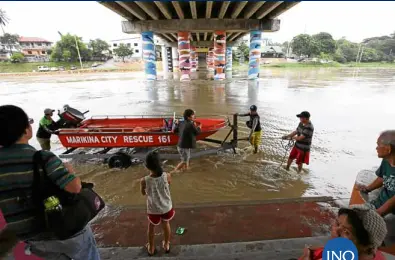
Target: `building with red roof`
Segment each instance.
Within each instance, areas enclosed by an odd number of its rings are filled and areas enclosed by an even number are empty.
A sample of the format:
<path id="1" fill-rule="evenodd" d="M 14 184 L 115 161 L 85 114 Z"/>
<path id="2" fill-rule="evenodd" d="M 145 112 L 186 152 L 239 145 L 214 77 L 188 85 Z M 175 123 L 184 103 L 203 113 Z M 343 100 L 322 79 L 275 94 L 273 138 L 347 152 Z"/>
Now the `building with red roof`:
<path id="1" fill-rule="evenodd" d="M 23 36 L 19 38 L 19 43 L 21 51 L 24 55 L 26 60 L 32 62 L 45 61 L 49 61 L 49 57 L 50 51 L 52 47 L 52 42 L 42 38 L 36 37 L 23 37 Z"/>

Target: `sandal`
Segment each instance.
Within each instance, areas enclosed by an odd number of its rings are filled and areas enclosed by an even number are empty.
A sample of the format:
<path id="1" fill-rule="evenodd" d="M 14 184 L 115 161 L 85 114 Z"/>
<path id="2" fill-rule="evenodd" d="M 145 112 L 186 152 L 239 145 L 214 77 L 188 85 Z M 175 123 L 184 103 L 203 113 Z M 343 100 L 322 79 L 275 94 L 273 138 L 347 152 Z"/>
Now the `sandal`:
<path id="1" fill-rule="evenodd" d="M 170 253 L 170 243 L 169 241 L 168 248 L 165 247 L 165 241 L 162 241 L 162 247 L 164 250 L 166 254 Z"/>
<path id="2" fill-rule="evenodd" d="M 145 246 L 148 256 L 151 257 L 155 255 L 157 253 L 155 247 L 154 250 L 152 253 L 149 251 L 149 244 L 148 242 Z"/>

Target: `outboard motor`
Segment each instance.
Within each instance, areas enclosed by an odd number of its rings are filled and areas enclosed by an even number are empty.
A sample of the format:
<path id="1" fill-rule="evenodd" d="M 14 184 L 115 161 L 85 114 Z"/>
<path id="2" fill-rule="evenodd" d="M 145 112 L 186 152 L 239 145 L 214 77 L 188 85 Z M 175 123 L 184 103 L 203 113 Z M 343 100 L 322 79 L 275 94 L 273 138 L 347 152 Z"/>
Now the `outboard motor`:
<path id="1" fill-rule="evenodd" d="M 67 105 L 65 105 L 64 104 L 62 112 L 61 110 L 58 111 L 58 115 L 60 119 L 56 122 L 60 128 L 75 128 L 79 127 L 81 122 L 85 119 L 84 114 L 88 113 L 90 111 L 87 111 L 83 113 Z"/>

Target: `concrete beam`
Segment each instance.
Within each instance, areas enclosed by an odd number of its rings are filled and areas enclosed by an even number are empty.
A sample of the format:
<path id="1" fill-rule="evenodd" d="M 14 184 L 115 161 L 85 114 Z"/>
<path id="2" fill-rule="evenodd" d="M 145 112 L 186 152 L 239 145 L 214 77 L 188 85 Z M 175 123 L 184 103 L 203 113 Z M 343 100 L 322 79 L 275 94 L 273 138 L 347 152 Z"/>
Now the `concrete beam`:
<path id="1" fill-rule="evenodd" d="M 193 41 L 192 40 L 191 45 L 195 46 L 204 47 L 213 47 L 214 45 L 214 41 Z M 227 42 L 226 45 L 229 46 L 233 46 L 233 42 Z"/>
<path id="2" fill-rule="evenodd" d="M 232 35 L 232 36 L 228 38 L 228 41 L 232 41 L 239 36 L 242 32 L 239 32 Z"/>
<path id="3" fill-rule="evenodd" d="M 206 32 L 204 32 L 204 36 L 203 40 L 206 41 L 207 39 L 207 37 L 208 33 Z"/>
<path id="4" fill-rule="evenodd" d="M 264 1 L 261 1 L 257 2 L 251 2 L 247 7 L 244 14 L 244 19 L 248 19 L 253 16 L 258 9 L 266 2 Z"/>
<path id="5" fill-rule="evenodd" d="M 232 19 L 236 19 L 246 5 L 247 5 L 248 1 L 239 1 L 241 2 L 237 2 L 233 10 L 231 17 Z"/>
<path id="6" fill-rule="evenodd" d="M 172 19 L 172 16 L 169 8 L 168 7 L 167 3 L 166 2 L 158 1 L 154 1 L 154 2 L 165 17 L 167 19 Z"/>
<path id="7" fill-rule="evenodd" d="M 282 1 L 279 1 L 275 2 L 266 2 L 256 13 L 256 17 L 257 19 L 261 19 L 265 17 L 265 16 L 271 12 L 276 8 L 284 2 Z"/>
<path id="8" fill-rule="evenodd" d="M 223 19 L 229 6 L 230 2 L 231 1 L 224 1 L 221 6 L 219 13 L 218 18 Z"/>
<path id="9" fill-rule="evenodd" d="M 157 20 L 159 19 L 159 13 L 156 8 L 156 6 L 149 2 L 138 1 L 134 1 L 137 5 L 149 15 L 152 19 Z"/>
<path id="10" fill-rule="evenodd" d="M 133 20 L 135 19 L 131 13 L 126 10 L 120 5 L 116 2 L 98 2 L 102 5 L 116 13 L 122 17 L 128 20 Z"/>
<path id="11" fill-rule="evenodd" d="M 192 16 L 193 19 L 197 19 L 197 14 L 196 3 L 195 1 L 191 1 L 189 2 Z"/>
<path id="12" fill-rule="evenodd" d="M 147 16 L 145 12 L 139 8 L 139 6 L 133 2 L 128 2 L 116 1 L 116 3 L 123 7 L 126 10 L 132 14 L 136 17 L 141 20 L 146 20 L 147 18 Z M 109 1 L 108 3 L 110 3 Z"/>
<path id="13" fill-rule="evenodd" d="M 296 5 L 301 2 L 283 2 L 283 3 L 270 13 L 268 16 L 269 19 L 273 19 L 277 17 L 283 13 Z"/>
<path id="14" fill-rule="evenodd" d="M 171 34 L 176 41 L 178 41 L 178 37 L 177 33 L 171 33 Z"/>
<path id="15" fill-rule="evenodd" d="M 165 33 L 160 34 L 169 41 L 172 42 L 176 41 L 171 37 L 171 36 Z"/>
<path id="16" fill-rule="evenodd" d="M 122 21 L 122 31 L 125 33 L 140 33 L 146 31 L 153 31 L 159 33 L 172 33 L 180 31 L 208 32 L 212 32 L 213 28 L 217 30 L 224 30 L 228 32 L 235 32 L 255 30 L 259 30 L 267 32 L 279 31 L 280 21 L 275 19 L 271 20 L 247 19 L 185 19 L 183 20 L 158 20 L 136 21 Z"/>
<path id="17" fill-rule="evenodd" d="M 198 33 L 196 33 L 196 37 L 197 41 L 200 41 L 200 34 Z"/>
<path id="18" fill-rule="evenodd" d="M 184 19 L 184 13 L 178 1 L 172 1 L 173 6 L 175 9 L 179 18 L 180 19 Z"/>
<path id="19" fill-rule="evenodd" d="M 206 17 L 205 15 L 206 19 L 212 18 L 211 17 L 212 7 L 213 5 L 213 1 L 207 1 L 206 6 Z"/>

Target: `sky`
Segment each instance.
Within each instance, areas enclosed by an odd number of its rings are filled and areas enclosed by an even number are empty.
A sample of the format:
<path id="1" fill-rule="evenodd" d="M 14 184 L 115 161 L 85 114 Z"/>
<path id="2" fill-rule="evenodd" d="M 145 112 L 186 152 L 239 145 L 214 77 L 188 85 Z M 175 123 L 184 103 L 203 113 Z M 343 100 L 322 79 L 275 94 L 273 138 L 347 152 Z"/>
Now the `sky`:
<path id="1" fill-rule="evenodd" d="M 27 37 L 38 37 L 53 41 L 59 40 L 58 32 L 76 34 L 82 37 L 87 42 L 91 39 L 101 38 L 107 41 L 131 37 L 122 33 L 121 26 L 122 17 L 94 1 L 75 1 L 71 2 L 53 1 L 40 2 L 36 1 L 23 2 L 17 1 L 1 1 L 0 6 L 7 14 L 11 21 L 5 28 L 6 32 L 15 33 Z M 281 28 L 279 32 L 265 34 L 264 38 L 270 38 L 274 42 L 284 42 L 301 33 L 315 34 L 323 31 L 331 33 L 336 40 L 345 36 L 348 40 L 359 42 L 366 38 L 375 36 L 388 35 L 395 32 L 395 1 L 348 2 L 338 1 L 334 2 L 324 1 L 322 2 L 302 2 L 280 16 L 281 22 Z"/>

